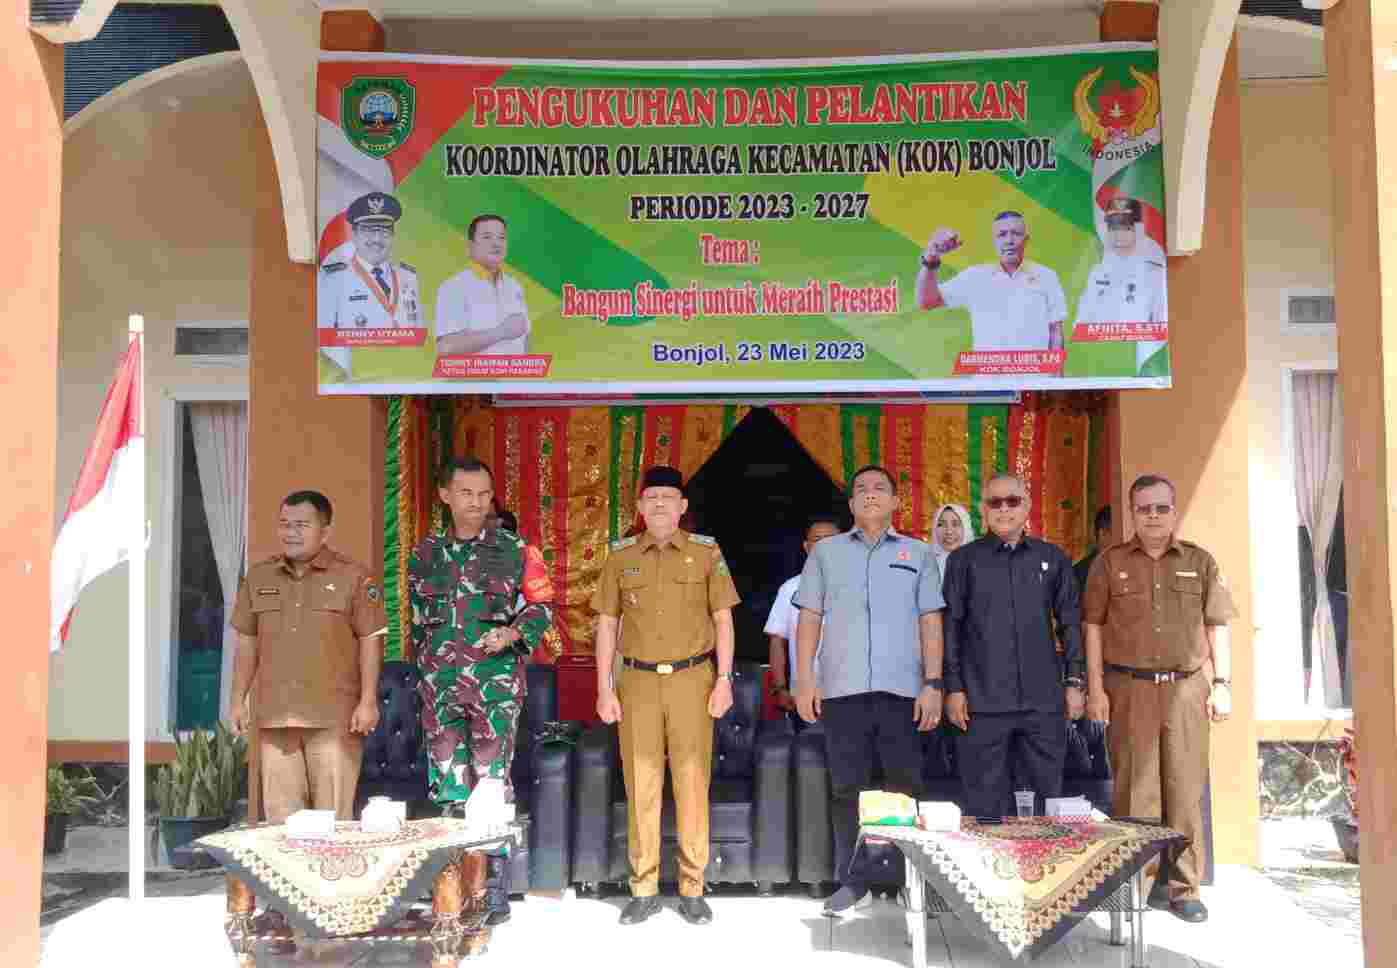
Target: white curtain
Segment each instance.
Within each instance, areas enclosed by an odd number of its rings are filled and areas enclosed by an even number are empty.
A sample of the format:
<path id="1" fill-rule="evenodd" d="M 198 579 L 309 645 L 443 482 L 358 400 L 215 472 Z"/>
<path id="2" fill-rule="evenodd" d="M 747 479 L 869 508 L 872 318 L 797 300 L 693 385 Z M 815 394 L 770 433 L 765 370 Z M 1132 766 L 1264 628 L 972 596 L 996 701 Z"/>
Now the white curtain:
<path id="1" fill-rule="evenodd" d="M 1336 373 L 1297 373 L 1294 378 L 1295 424 L 1295 475 L 1298 515 L 1311 536 L 1316 585 L 1316 608 L 1313 619 L 1312 668 L 1318 675 L 1307 680 L 1305 702 L 1330 709 L 1342 706 L 1342 676 L 1338 661 L 1335 630 L 1327 588 L 1327 553 L 1335 528 L 1343 479 L 1343 436 L 1340 392 Z M 1319 689 L 1314 688 L 1317 677 Z"/>
<path id="2" fill-rule="evenodd" d="M 230 624 L 246 552 L 247 492 L 247 404 L 243 402 L 207 402 L 188 404 L 201 489 L 224 601 L 223 641 L 220 682 L 219 716 L 227 709 L 231 688 L 232 668 L 236 647 L 236 636 Z"/>

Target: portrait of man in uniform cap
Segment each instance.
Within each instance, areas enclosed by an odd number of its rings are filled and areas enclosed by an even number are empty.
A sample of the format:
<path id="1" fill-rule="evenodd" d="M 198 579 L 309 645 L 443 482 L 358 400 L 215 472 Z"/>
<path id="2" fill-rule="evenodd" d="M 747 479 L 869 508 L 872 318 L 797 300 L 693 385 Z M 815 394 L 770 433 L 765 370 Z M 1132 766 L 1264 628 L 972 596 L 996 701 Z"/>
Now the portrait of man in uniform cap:
<path id="1" fill-rule="evenodd" d="M 1139 200 L 1125 196 L 1115 196 L 1107 202 L 1104 211 L 1103 259 L 1092 269 L 1078 304 L 1077 324 L 1167 323 L 1167 274 L 1162 252 L 1156 252 L 1157 247 L 1141 239 L 1142 206 Z M 1145 365 L 1165 347 L 1165 342 L 1152 340 L 1137 342 L 1136 372 L 1143 372 Z"/>
<path id="2" fill-rule="evenodd" d="M 416 268 L 404 262 L 392 260 L 397 225 L 403 214 L 401 203 L 391 194 L 375 190 L 357 198 L 346 208 L 345 217 L 351 228 L 352 242 L 333 251 L 319 268 L 317 284 L 317 319 L 319 330 L 424 328 Z M 341 380 L 352 377 L 352 350 L 345 346 L 322 347 L 322 353 L 339 369 Z"/>

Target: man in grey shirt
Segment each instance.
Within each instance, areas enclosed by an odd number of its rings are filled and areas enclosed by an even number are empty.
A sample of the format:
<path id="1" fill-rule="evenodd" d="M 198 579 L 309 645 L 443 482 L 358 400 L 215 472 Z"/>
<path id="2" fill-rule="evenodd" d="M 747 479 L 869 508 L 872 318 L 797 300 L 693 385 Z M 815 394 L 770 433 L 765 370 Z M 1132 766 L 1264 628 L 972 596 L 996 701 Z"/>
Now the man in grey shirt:
<path id="1" fill-rule="evenodd" d="M 839 916 L 863 900 L 869 891 L 866 873 L 855 862 L 859 792 L 873 788 L 874 763 L 881 760 L 884 789 L 919 797 L 922 785 L 922 745 L 916 732 L 933 729 L 941 720 L 943 695 L 942 666 L 943 653 L 940 578 L 931 546 L 893 531 L 890 520 L 899 503 L 893 477 L 885 468 L 870 465 L 857 471 L 850 483 L 849 500 L 855 528 L 818 542 L 809 555 L 794 601 L 800 612 L 797 633 L 797 711 L 806 722 L 824 721 L 831 789 L 836 868 L 841 885 L 824 906 L 826 916 Z"/>

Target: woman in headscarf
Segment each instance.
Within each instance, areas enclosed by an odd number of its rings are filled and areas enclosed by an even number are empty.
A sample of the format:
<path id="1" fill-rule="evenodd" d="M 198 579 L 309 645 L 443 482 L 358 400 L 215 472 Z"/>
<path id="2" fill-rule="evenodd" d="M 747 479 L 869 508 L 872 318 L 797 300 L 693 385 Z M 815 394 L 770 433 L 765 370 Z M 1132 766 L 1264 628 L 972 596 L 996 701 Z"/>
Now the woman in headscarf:
<path id="1" fill-rule="evenodd" d="M 975 539 L 974 527 L 969 512 L 961 505 L 948 503 L 939 507 L 933 519 L 932 547 L 943 583 L 946 569 L 946 561 L 952 551 Z"/>

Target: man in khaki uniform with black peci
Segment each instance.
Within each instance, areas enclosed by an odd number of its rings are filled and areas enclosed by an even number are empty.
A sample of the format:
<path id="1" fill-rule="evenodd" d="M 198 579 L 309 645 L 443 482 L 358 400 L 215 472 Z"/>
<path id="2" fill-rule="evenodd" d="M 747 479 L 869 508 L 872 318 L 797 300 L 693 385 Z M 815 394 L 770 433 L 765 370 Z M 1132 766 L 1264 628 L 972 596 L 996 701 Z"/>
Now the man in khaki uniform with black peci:
<path id="1" fill-rule="evenodd" d="M 1152 907 L 1170 910 L 1182 920 L 1195 923 L 1208 919 L 1199 891 L 1205 858 L 1201 802 L 1209 761 L 1209 721 L 1223 721 L 1231 713 L 1229 621 L 1237 612 L 1214 557 L 1198 545 L 1175 538 L 1177 512 L 1175 488 L 1166 478 L 1145 474 L 1131 485 L 1128 504 L 1135 530 L 1133 540 L 1105 549 L 1091 565 L 1083 604 L 1088 680 L 1087 717 L 1108 725 L 1108 744 L 1114 777 L 1114 815 L 1144 818 L 1162 817 L 1163 823 L 1191 838 L 1188 844 L 1169 849 L 1169 875 L 1155 884 L 1148 900 Z"/>
<path id="2" fill-rule="evenodd" d="M 659 911 L 660 827 L 666 753 L 674 792 L 679 844 L 679 914 L 692 924 L 708 924 L 713 914 L 702 895 L 709 852 L 709 789 L 714 724 L 732 705 L 733 630 L 731 608 L 740 601 L 723 557 L 713 538 L 680 531 L 679 522 L 688 505 L 678 470 L 658 465 L 645 472 L 637 506 L 647 528 L 643 534 L 613 543 L 591 606 L 599 612 L 597 641 L 598 715 L 606 723 L 617 723 L 628 804 L 628 838 L 632 899 L 621 914 L 621 924 L 640 923 Z M 611 680 L 619 624 L 622 660 L 619 683 Z"/>

